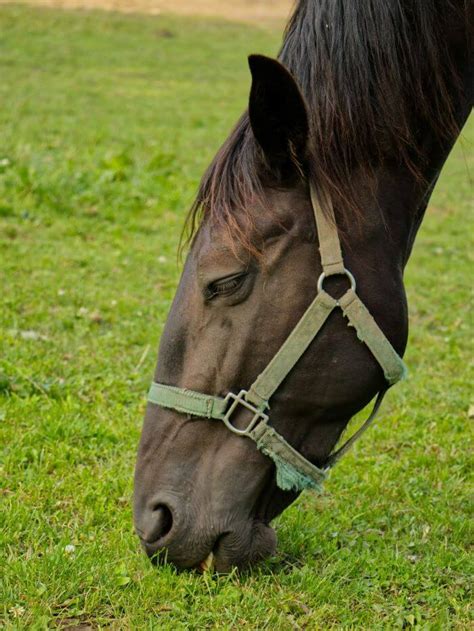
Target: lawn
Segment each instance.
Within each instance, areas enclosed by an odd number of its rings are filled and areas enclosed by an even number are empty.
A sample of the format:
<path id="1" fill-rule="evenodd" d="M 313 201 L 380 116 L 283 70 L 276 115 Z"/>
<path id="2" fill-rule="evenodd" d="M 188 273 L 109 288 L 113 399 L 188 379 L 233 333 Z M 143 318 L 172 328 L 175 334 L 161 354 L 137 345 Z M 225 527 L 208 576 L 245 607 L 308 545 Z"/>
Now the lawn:
<path id="1" fill-rule="evenodd" d="M 0 9 L 0 351 L 0 408 L 2 459 L 2 549 L 1 602 L 6 629 L 82 628 L 143 629 L 312 629 L 471 628 L 469 588 L 473 567 L 469 553 L 472 486 L 469 482 L 469 448 L 473 442 L 469 427 L 469 363 L 472 353 L 469 300 L 473 222 L 469 206 L 469 129 L 453 151 L 431 203 L 405 276 L 410 302 L 411 330 L 406 360 L 410 369 L 410 378 L 389 394 L 384 416 L 332 473 L 323 496 L 306 493 L 278 520 L 279 554 L 252 571 L 219 576 L 180 573 L 171 567 L 153 567 L 141 552 L 132 528 L 131 501 L 133 467 L 148 385 L 153 371 L 159 338 L 179 275 L 176 251 L 183 219 L 204 169 L 245 104 L 250 82 L 245 58 L 249 52 L 276 53 L 280 31 L 205 19 L 56 11 L 3 5 Z"/>

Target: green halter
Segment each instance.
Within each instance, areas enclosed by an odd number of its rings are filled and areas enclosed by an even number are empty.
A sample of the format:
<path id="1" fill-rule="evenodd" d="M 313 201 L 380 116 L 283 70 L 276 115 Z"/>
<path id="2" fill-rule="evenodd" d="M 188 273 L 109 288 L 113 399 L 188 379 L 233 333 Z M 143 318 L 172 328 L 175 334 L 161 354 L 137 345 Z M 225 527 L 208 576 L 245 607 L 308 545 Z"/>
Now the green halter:
<path id="1" fill-rule="evenodd" d="M 235 434 L 253 440 L 259 450 L 272 459 L 276 466 L 276 482 L 281 489 L 299 491 L 308 488 L 320 489 L 329 469 L 342 457 L 374 420 L 387 389 L 405 376 L 406 370 L 404 362 L 396 352 L 356 293 L 356 281 L 344 265 L 332 204 L 328 198 L 323 201 L 327 212 L 324 213 L 315 189 L 311 184 L 310 191 L 318 235 L 320 252 L 323 271 L 317 283 L 317 295 L 277 353 L 248 390 L 241 390 L 237 395 L 230 391 L 225 398 L 208 395 L 182 388 L 152 382 L 147 401 L 162 407 L 168 408 L 189 416 L 220 420 Z M 330 456 L 323 469 L 315 466 L 297 451 L 268 423 L 270 417 L 265 412 L 269 407 L 269 400 L 323 326 L 329 315 L 335 308 L 340 308 L 351 326 L 355 328 L 359 340 L 365 343 L 383 370 L 387 385 L 377 396 L 372 411 L 367 419 L 355 434 L 339 449 Z M 338 299 L 333 298 L 323 288 L 324 279 L 333 275 L 347 275 L 351 287 Z M 245 429 L 238 429 L 232 422 L 232 416 L 239 405 L 251 412 L 251 420 Z"/>

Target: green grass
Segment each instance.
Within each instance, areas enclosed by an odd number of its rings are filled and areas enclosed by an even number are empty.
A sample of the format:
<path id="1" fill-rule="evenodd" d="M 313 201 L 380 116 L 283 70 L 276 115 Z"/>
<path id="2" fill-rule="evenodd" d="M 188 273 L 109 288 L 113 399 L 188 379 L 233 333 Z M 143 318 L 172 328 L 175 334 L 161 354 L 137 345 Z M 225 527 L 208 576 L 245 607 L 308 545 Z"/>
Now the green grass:
<path id="1" fill-rule="evenodd" d="M 179 275 L 175 254 L 183 218 L 203 170 L 245 104 L 249 83 L 245 57 L 249 52 L 275 53 L 281 34 L 244 26 L 211 21 L 2 7 L 0 11 L 0 287 L 0 411 L 3 457 L 1 602 L 7 629 L 38 629 L 82 624 L 119 629 L 267 629 L 390 628 L 469 629 L 470 511 L 468 407 L 469 361 L 472 349 L 469 323 L 470 221 L 466 141 L 458 143 L 440 181 L 405 276 L 410 300 L 411 331 L 407 357 L 411 377 L 390 394 L 381 420 L 334 471 L 321 498 L 306 493 L 278 521 L 279 555 L 251 572 L 217 577 L 176 572 L 172 567 L 154 568 L 141 553 L 133 532 L 130 504 L 133 466 L 148 383 L 152 374 L 159 337 Z"/>

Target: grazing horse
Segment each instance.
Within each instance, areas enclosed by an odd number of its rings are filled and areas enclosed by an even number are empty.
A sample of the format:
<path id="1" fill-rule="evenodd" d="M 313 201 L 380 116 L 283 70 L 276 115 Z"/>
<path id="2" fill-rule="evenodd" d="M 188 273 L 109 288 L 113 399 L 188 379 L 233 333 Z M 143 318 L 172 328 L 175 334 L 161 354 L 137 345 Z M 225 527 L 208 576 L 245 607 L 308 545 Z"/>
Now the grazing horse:
<path id="1" fill-rule="evenodd" d="M 467 2 L 460 0 L 299 0 L 287 26 L 278 60 L 256 55 L 249 58 L 252 83 L 248 107 L 206 171 L 190 214 L 191 246 L 164 331 L 138 453 L 135 478 L 134 513 L 136 530 L 149 557 L 165 550 L 167 559 L 183 569 L 207 565 L 212 557 L 217 571 L 250 564 L 274 552 L 277 540 L 270 523 L 308 486 L 318 486 L 333 460 L 334 448 L 352 416 L 398 379 L 408 328 L 403 272 L 437 177 L 471 109 Z"/>

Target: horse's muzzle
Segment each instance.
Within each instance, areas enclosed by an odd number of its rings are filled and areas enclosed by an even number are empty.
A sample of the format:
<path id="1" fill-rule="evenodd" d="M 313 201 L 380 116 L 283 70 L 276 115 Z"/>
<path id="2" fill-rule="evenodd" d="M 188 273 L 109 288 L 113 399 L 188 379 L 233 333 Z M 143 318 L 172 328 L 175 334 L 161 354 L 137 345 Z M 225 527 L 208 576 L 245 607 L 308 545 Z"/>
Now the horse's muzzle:
<path id="1" fill-rule="evenodd" d="M 212 569 L 218 572 L 227 572 L 233 567 L 243 568 L 271 555 L 275 552 L 277 540 L 274 530 L 268 525 L 260 521 L 245 520 L 219 527 L 206 522 L 206 526 L 192 520 L 193 511 L 185 511 L 177 507 L 176 502 L 170 502 L 168 498 L 155 498 L 153 502 L 149 502 L 141 508 L 135 507 L 135 528 L 145 552 L 155 563 L 169 562 L 182 569 L 194 568 L 204 570 Z"/>

